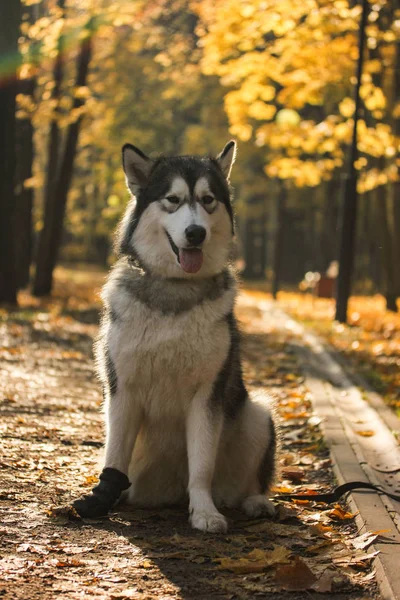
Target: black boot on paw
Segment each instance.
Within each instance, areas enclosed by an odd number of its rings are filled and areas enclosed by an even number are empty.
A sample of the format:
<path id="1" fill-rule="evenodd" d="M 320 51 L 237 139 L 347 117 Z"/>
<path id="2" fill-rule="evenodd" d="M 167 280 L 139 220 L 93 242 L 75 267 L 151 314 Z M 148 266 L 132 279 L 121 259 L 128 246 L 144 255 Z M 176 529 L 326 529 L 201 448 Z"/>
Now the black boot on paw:
<path id="1" fill-rule="evenodd" d="M 125 474 L 114 468 L 104 468 L 100 476 L 100 483 L 93 489 L 91 493 L 84 495 L 74 501 L 73 506 L 77 512 L 81 517 L 92 518 L 97 517 L 106 516 L 115 503 L 119 498 L 122 492 L 130 487 L 130 483 L 128 478 Z"/>

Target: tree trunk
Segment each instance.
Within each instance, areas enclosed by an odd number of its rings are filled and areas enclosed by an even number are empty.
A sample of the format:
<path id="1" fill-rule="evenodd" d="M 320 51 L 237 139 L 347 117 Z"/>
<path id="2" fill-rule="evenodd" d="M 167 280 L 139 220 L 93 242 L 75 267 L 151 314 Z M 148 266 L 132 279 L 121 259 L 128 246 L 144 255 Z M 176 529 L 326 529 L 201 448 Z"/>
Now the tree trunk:
<path id="1" fill-rule="evenodd" d="M 29 282 L 30 266 L 32 261 L 33 241 L 33 224 L 32 213 L 34 197 L 34 187 L 25 187 L 24 182 L 32 177 L 32 171 L 34 155 L 34 143 L 33 139 L 34 133 L 31 116 L 27 116 L 17 120 L 17 128 L 16 141 L 17 151 L 16 202 L 16 229 L 18 236 L 16 240 L 17 284 L 19 289 L 27 286 Z M 36 85 L 36 73 L 32 70 L 28 77 L 19 81 L 18 92 L 30 97 L 33 102 Z M 38 19 L 39 13 L 38 4 L 26 6 L 24 10 L 29 24 L 33 24 Z M 36 67 L 35 45 L 31 40 L 31 51 L 27 58 L 32 67 Z"/>
<path id="2" fill-rule="evenodd" d="M 64 150 L 62 158 L 58 163 L 56 180 L 51 185 L 49 200 L 46 209 L 43 228 L 40 235 L 39 247 L 36 270 L 36 274 L 33 293 L 37 296 L 47 295 L 51 293 L 54 268 L 57 260 L 61 242 L 67 198 L 72 179 L 74 161 L 82 119 L 80 115 L 77 120 L 68 127 Z M 92 20 L 88 21 L 86 28 L 86 35 L 81 44 L 77 65 L 76 87 L 85 87 L 91 54 L 91 38 Z M 78 110 L 83 104 L 83 99 L 75 98 L 72 110 Z"/>
<path id="3" fill-rule="evenodd" d="M 57 46 L 57 54 L 54 65 L 54 86 L 52 90 L 52 99 L 55 103 L 54 112 L 50 124 L 47 151 L 46 182 L 44 188 L 43 226 L 39 236 L 39 242 L 36 259 L 36 270 L 33 294 L 38 295 L 44 295 L 51 292 L 38 293 L 38 275 L 40 275 L 45 258 L 48 252 L 53 217 L 54 205 L 56 201 L 55 191 L 57 171 L 59 165 L 60 143 L 60 133 L 58 122 L 59 103 L 61 94 L 61 88 L 63 76 L 63 61 L 64 41 L 63 28 L 61 28 L 59 35 Z M 58 0 L 58 5 L 61 11 L 61 18 L 65 19 L 65 0 Z"/>
<path id="4" fill-rule="evenodd" d="M 397 295 L 400 296 L 400 216 L 400 167 L 398 166 L 397 180 L 393 185 L 393 194 L 392 198 L 393 212 L 393 262 L 395 270 L 396 280 L 396 287 Z M 400 102 L 400 41 L 397 39 L 396 46 L 394 72 L 393 91 L 394 89 L 393 110 Z M 396 137 L 400 138 L 400 115 L 397 115 L 393 120 L 393 131 Z M 399 1 L 397 0 L 396 5 L 397 10 L 399 7 Z"/>
<path id="5" fill-rule="evenodd" d="M 281 183 L 281 191 L 277 198 L 277 223 L 274 253 L 274 268 L 272 290 L 273 298 L 276 299 L 281 284 L 282 276 L 283 255 L 284 247 L 285 224 L 286 208 L 286 201 L 287 191 L 283 183 Z"/>
<path id="6" fill-rule="evenodd" d="M 347 312 L 352 282 L 354 259 L 356 225 L 357 217 L 357 180 L 358 176 L 355 165 L 358 155 L 358 130 L 357 126 L 360 114 L 361 97 L 360 91 L 363 68 L 364 49 L 369 5 L 368 0 L 362 0 L 362 13 L 360 23 L 356 86 L 354 92 L 354 99 L 355 107 L 354 111 L 352 139 L 349 156 L 349 164 L 341 214 L 341 228 L 339 254 L 339 272 L 336 290 L 336 312 L 335 319 L 343 323 L 347 323 Z"/>
<path id="7" fill-rule="evenodd" d="M 385 186 L 381 186 L 376 189 L 377 213 L 379 221 L 379 226 L 381 238 L 381 244 L 383 256 L 382 265 L 383 263 L 385 278 L 385 289 L 384 293 L 386 300 L 386 309 L 397 312 L 395 281 L 395 276 L 393 260 L 393 242 L 388 220 L 388 204 L 387 191 Z"/>
<path id="8" fill-rule="evenodd" d="M 16 303 L 17 279 L 15 253 L 15 186 L 16 164 L 16 122 L 15 111 L 16 103 L 15 99 L 17 90 L 16 72 L 19 62 L 18 43 L 21 14 L 21 5 L 19 0 L 15 0 L 2 3 L 2 17 L 0 21 L 0 56 L 10 59 L 5 62 L 6 72 L 2 72 L 2 81 L 0 87 L 0 234 L 0 302 Z"/>
<path id="9" fill-rule="evenodd" d="M 29 282 L 29 275 L 32 258 L 33 235 L 32 226 L 32 214 L 34 191 L 32 187 L 26 188 L 23 183 L 32 176 L 32 165 L 34 153 L 33 142 L 33 129 L 30 117 L 17 121 L 17 126 L 16 143 L 18 159 L 17 165 L 16 188 L 16 231 L 18 235 L 16 241 L 17 285 L 19 289 L 27 286 Z M 33 82 L 24 81 L 22 86 L 19 86 L 19 93 L 28 94 L 28 85 L 33 90 L 34 86 Z"/>

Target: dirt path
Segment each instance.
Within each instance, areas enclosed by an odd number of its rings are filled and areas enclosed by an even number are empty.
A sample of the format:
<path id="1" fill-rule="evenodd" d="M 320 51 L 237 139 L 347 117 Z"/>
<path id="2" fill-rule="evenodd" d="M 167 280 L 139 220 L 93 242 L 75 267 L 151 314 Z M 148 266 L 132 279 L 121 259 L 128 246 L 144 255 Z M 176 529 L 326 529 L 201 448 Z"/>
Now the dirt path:
<path id="1" fill-rule="evenodd" d="M 96 331 L 97 307 L 74 288 L 74 296 L 62 298 L 54 304 L 32 306 L 28 297 L 19 313 L 1 312 L 0 382 L 2 449 L 0 460 L 1 540 L 0 597 L 48 600 L 57 597 L 76 599 L 88 596 L 101 599 L 138 598 L 186 599 L 217 598 L 267 598 L 273 593 L 275 599 L 317 598 L 323 591 L 336 600 L 378 598 L 366 539 L 357 534 L 351 513 L 323 505 L 282 503 L 275 521 L 260 520 L 250 521 L 238 512 L 227 512 L 231 527 L 227 535 L 205 535 L 189 529 L 186 510 L 170 509 L 159 511 L 132 511 L 122 508 L 107 518 L 94 521 L 71 521 L 54 513 L 52 507 L 66 504 L 95 482 L 103 439 L 100 388 L 94 376 L 91 347 Z M 263 297 L 253 293 L 241 297 L 238 311 L 245 334 L 245 372 L 248 385 L 254 389 L 268 387 L 275 395 L 282 431 L 282 473 L 277 484 L 277 492 L 303 488 L 326 491 L 333 483 L 330 461 L 315 418 L 285 323 L 269 322 L 262 318 L 258 306 Z"/>

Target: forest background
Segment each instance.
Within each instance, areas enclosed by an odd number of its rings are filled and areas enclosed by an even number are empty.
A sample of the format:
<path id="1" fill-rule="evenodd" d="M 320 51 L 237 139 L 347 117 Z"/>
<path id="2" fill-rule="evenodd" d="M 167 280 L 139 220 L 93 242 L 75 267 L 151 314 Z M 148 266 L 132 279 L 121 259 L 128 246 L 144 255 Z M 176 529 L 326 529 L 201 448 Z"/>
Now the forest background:
<path id="1" fill-rule="evenodd" d="M 112 234 L 128 200 L 121 163 L 120 148 L 129 141 L 151 155 L 187 153 L 216 155 L 232 135 L 240 142 L 238 164 L 233 175 L 241 267 L 246 278 L 271 282 L 278 267 L 281 287 L 296 287 L 308 271 L 324 272 L 338 256 L 340 218 L 354 119 L 354 92 L 361 4 L 352 0 L 50 0 L 10 0 L 1 4 L 0 121 L 4 134 L 16 136 L 16 179 L 11 178 L 13 151 L 4 143 L 0 152 L 0 242 L 1 300 L 13 300 L 16 290 L 31 284 L 35 296 L 50 294 L 56 262 L 108 265 L 112 262 Z M 364 294 L 383 293 L 389 309 L 396 310 L 400 289 L 400 181 L 399 177 L 400 103 L 400 0 L 369 1 L 361 95 L 357 162 L 359 202 L 353 291 Z"/>

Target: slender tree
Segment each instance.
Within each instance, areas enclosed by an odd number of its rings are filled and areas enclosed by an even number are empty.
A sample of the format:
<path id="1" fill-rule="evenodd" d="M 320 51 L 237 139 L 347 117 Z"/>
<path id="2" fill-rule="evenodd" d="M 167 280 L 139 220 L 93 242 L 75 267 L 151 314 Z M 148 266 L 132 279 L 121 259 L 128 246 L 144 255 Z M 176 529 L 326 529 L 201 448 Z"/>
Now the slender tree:
<path id="1" fill-rule="evenodd" d="M 56 263 L 61 243 L 66 205 L 73 174 L 73 167 L 83 115 L 79 114 L 78 118 L 70 124 L 67 130 L 62 156 L 57 160 L 57 149 L 59 145 L 59 138 L 58 127 L 52 123 L 52 128 L 50 134 L 50 144 L 54 149 L 54 157 L 49 155 L 49 163 L 56 163 L 54 168 L 55 177 L 51 174 L 46 191 L 44 223 L 40 236 L 36 267 L 36 273 L 33 293 L 38 296 L 48 295 L 52 291 L 53 273 Z M 80 45 L 77 61 L 77 70 L 75 86 L 79 88 L 85 86 L 87 78 L 92 49 L 92 41 L 93 19 L 88 20 Z M 82 98 L 75 96 L 72 111 L 78 112 L 84 101 Z"/>
<path id="2" fill-rule="evenodd" d="M 274 261 L 272 290 L 273 298 L 276 299 L 282 282 L 283 276 L 282 268 L 283 266 L 284 239 L 285 233 L 286 209 L 287 190 L 284 182 L 281 182 L 281 190 L 279 195 L 277 195 L 277 222 L 275 242 L 274 253 Z"/>
<path id="3" fill-rule="evenodd" d="M 29 111 L 22 111 L 22 116 L 18 117 L 17 124 L 16 142 L 17 148 L 16 198 L 16 230 L 18 234 L 16 238 L 17 286 L 21 288 L 28 286 L 33 252 L 33 218 L 32 214 L 34 198 L 34 190 L 32 186 L 28 186 L 24 183 L 31 178 L 33 174 L 34 146 L 34 129 L 32 121 L 32 116 Z M 30 104 L 34 104 L 34 97 L 37 84 L 38 50 L 38 43 L 31 39 L 28 53 L 21 71 L 18 86 L 18 93 L 30 100 Z M 40 4 L 25 5 L 23 19 L 29 26 L 36 22 L 40 13 Z"/>
<path id="4" fill-rule="evenodd" d="M 0 302 L 16 303 L 17 279 L 15 253 L 15 203 L 16 143 L 16 120 L 15 113 L 17 85 L 16 73 L 19 62 L 18 57 L 18 43 L 21 12 L 21 5 L 19 0 L 8 1 L 2 0 L 1 5 L 0 34 L 0 189 Z"/>
<path id="5" fill-rule="evenodd" d="M 355 107 L 353 133 L 349 159 L 349 170 L 347 176 L 341 219 L 341 236 L 339 256 L 339 274 L 337 288 L 336 319 L 340 322 L 346 322 L 348 302 L 351 290 L 351 284 L 353 272 L 357 208 L 357 174 L 355 165 L 358 155 L 358 142 L 357 131 L 360 107 L 361 105 L 360 90 L 363 67 L 364 50 L 367 20 L 369 5 L 368 0 L 363 0 L 363 7 L 360 25 L 359 44 L 359 55 L 357 67 L 357 81 L 354 94 Z"/>

